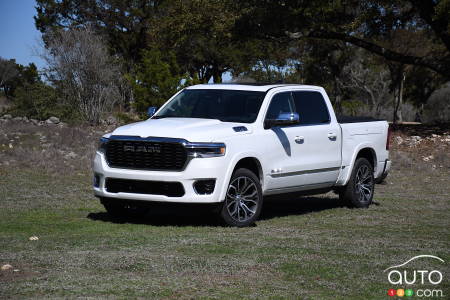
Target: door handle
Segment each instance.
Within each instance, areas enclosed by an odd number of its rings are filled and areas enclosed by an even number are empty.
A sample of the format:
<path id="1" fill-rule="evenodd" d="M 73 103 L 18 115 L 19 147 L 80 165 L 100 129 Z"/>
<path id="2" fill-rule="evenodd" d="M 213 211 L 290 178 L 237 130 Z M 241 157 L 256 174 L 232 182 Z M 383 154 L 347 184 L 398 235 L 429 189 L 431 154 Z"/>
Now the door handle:
<path id="1" fill-rule="evenodd" d="M 302 136 L 296 136 L 295 138 L 295 142 L 299 144 L 302 144 L 304 141 L 304 137 Z"/>
<path id="2" fill-rule="evenodd" d="M 330 140 L 336 140 L 337 136 L 336 133 L 328 133 L 328 135 L 327 135 Z"/>

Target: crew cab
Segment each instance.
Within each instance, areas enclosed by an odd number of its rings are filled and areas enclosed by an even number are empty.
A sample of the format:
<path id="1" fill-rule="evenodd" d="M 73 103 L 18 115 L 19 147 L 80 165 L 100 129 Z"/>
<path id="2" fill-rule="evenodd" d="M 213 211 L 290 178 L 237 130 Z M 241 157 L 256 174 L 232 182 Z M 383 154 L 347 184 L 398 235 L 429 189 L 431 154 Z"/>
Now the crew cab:
<path id="1" fill-rule="evenodd" d="M 216 204 L 218 215 L 223 222 L 232 226 L 247 226 L 254 223 L 260 214 L 264 198 L 272 195 L 311 194 L 325 193 L 333 190 L 349 205 L 362 208 L 368 207 L 372 202 L 375 183 L 386 176 L 390 169 L 388 122 L 366 118 L 337 118 L 327 94 L 322 87 L 306 85 L 285 85 L 202 84 L 185 88 L 176 94 L 157 110 L 149 108 L 150 119 L 120 127 L 102 137 L 93 162 L 94 180 L 94 192 L 110 214 L 117 216 L 132 210 L 145 211 L 145 202 L 205 203 Z"/>

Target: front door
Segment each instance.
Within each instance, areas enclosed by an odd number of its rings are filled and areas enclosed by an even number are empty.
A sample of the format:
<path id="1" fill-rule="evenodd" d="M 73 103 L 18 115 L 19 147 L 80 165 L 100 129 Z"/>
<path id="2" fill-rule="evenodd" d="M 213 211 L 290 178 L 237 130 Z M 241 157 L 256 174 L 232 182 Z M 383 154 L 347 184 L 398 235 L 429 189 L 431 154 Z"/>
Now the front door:
<path id="1" fill-rule="evenodd" d="M 284 92 L 275 94 L 271 101 L 265 119 L 274 118 L 280 113 L 298 112 L 301 124 L 281 127 L 276 126 L 266 130 L 271 140 L 281 145 L 270 161 L 270 173 L 266 178 L 266 190 L 269 194 L 279 192 L 311 189 L 332 186 L 338 178 L 341 161 L 341 133 L 339 125 L 335 122 L 331 122 L 327 106 L 323 97 L 319 92 L 302 91 Z"/>

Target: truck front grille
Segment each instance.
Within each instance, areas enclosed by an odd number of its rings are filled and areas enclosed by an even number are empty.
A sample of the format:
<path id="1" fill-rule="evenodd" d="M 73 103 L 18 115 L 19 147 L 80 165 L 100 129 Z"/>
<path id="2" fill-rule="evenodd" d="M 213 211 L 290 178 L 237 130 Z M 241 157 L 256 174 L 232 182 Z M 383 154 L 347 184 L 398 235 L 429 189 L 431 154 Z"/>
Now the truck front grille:
<path id="1" fill-rule="evenodd" d="M 133 180 L 114 178 L 106 178 L 105 183 L 105 187 L 108 192 L 113 193 L 121 193 L 119 192 L 128 193 L 146 194 L 159 195 L 164 195 L 170 197 L 182 197 L 185 193 L 183 186 L 180 182 L 149 181 Z"/>
<path id="2" fill-rule="evenodd" d="M 181 143 L 171 142 L 136 141 L 120 140 L 110 140 L 106 146 L 106 159 L 110 167 L 117 168 L 149 170 L 165 170 L 178 171 L 184 168 L 187 158 L 187 153 L 184 147 Z"/>

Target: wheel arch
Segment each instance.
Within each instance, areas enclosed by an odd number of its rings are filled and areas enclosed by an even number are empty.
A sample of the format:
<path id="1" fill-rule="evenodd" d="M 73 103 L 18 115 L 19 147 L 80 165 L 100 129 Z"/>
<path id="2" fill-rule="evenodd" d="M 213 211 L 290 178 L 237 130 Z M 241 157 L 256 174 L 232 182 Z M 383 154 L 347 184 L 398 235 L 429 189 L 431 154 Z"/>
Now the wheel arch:
<path id="1" fill-rule="evenodd" d="M 378 166 L 377 161 L 377 157 L 376 152 L 373 146 L 369 144 L 363 144 L 358 146 L 354 152 L 349 166 L 342 169 L 341 174 L 336 184 L 336 185 L 341 186 L 346 185 L 350 177 L 357 159 L 362 157 L 367 159 L 371 163 L 375 175 L 377 167 Z"/>
<path id="2" fill-rule="evenodd" d="M 248 153 L 246 154 L 241 154 L 236 156 L 232 161 L 225 175 L 226 176 L 224 182 L 223 186 L 221 188 L 220 198 L 221 198 L 222 202 L 225 198 L 226 191 L 231 179 L 232 175 L 236 170 L 240 168 L 244 168 L 248 169 L 254 173 L 258 178 L 260 182 L 262 190 L 264 186 L 264 174 L 262 166 L 261 161 L 257 156 L 252 153 Z"/>
<path id="3" fill-rule="evenodd" d="M 371 163 L 373 170 L 375 170 L 377 166 L 377 160 L 376 153 L 374 149 L 370 147 L 366 147 L 361 149 L 360 149 L 356 156 L 355 161 L 355 163 L 358 158 L 365 158 Z M 354 166 L 354 161 L 353 164 Z"/>
<path id="4" fill-rule="evenodd" d="M 259 160 L 255 157 L 245 157 L 238 160 L 233 169 L 233 174 L 238 168 L 243 168 L 247 169 L 251 171 L 257 176 L 260 181 L 261 186 L 263 186 L 263 172 L 261 164 Z"/>

